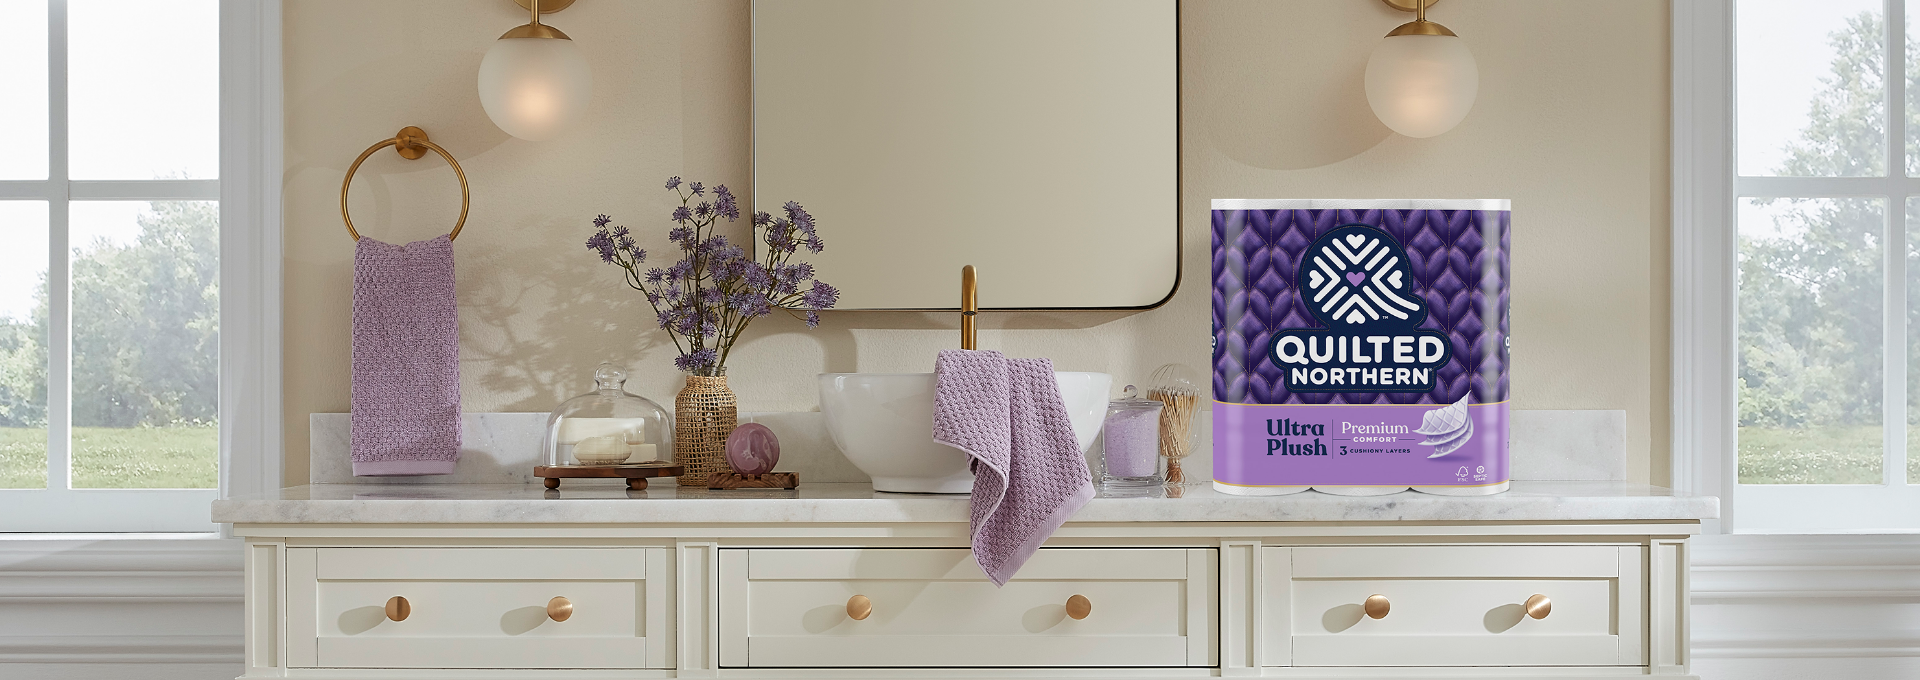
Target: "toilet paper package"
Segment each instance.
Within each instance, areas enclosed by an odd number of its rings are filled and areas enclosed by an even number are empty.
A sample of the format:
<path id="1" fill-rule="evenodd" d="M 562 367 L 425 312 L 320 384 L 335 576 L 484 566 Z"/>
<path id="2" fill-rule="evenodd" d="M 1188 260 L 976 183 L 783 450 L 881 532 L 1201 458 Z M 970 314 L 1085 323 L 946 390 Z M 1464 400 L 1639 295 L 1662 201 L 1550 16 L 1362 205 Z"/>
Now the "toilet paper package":
<path id="1" fill-rule="evenodd" d="M 1271 200 L 1215 199 L 1212 206 L 1214 482 L 1222 493 L 1276 495 L 1310 489 L 1344 495 L 1374 495 L 1408 490 L 1451 495 L 1482 495 L 1503 492 L 1508 487 L 1508 376 L 1510 207 L 1508 200 Z"/>

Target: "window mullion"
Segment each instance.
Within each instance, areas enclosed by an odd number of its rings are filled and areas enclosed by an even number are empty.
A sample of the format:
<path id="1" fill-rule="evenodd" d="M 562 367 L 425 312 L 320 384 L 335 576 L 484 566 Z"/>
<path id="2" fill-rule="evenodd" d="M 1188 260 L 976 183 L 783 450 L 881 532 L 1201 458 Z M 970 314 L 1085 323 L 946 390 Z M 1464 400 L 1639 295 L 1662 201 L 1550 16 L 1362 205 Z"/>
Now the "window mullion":
<path id="1" fill-rule="evenodd" d="M 1905 193 L 1900 190 L 1906 177 L 1905 82 L 1905 0 L 1885 0 L 1885 68 L 1886 172 L 1889 188 L 1886 208 L 1885 266 L 1885 307 L 1883 311 L 1884 417 L 1883 479 L 1888 486 L 1898 487 L 1906 484 L 1907 394 L 1907 319 Z"/>
<path id="2" fill-rule="evenodd" d="M 48 491 L 62 493 L 70 489 L 71 413 L 71 302 L 69 242 L 69 128 L 68 105 L 68 8 L 66 0 L 48 0 L 49 174 L 50 190 L 49 213 L 48 295 L 49 307 L 47 398 L 48 448 Z"/>

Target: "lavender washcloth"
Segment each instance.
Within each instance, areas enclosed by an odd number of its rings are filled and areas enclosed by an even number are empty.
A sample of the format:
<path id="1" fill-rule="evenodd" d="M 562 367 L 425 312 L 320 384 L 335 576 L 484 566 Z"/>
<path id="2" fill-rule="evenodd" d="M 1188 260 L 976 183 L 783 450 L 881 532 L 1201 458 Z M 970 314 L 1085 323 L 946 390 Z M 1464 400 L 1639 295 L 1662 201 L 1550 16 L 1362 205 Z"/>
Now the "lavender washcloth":
<path id="1" fill-rule="evenodd" d="M 461 445 L 458 351 L 453 252 L 448 235 L 399 247 L 362 236 L 356 245 L 352 321 L 351 406 L 351 444 L 353 473 L 357 476 L 403 476 L 453 473 Z"/>
<path id="2" fill-rule="evenodd" d="M 971 455 L 971 467 L 976 476 L 970 503 L 972 552 L 982 571 L 997 585 L 1004 585 L 1053 532 L 1095 495 L 1090 473 L 1071 426 L 1049 359 L 1009 359 L 994 351 L 944 350 L 937 356 L 933 439 Z"/>

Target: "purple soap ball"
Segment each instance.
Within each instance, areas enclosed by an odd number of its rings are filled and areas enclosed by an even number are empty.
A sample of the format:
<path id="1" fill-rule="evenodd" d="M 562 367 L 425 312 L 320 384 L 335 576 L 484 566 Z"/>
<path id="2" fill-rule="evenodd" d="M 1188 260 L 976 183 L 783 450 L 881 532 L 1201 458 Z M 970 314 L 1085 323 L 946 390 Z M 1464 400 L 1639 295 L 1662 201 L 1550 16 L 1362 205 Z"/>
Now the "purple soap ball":
<path id="1" fill-rule="evenodd" d="M 772 430 L 763 424 L 748 423 L 737 426 L 726 440 L 725 449 L 726 458 L 734 472 L 745 475 L 761 475 L 772 471 L 778 461 L 780 452 L 778 439 Z"/>

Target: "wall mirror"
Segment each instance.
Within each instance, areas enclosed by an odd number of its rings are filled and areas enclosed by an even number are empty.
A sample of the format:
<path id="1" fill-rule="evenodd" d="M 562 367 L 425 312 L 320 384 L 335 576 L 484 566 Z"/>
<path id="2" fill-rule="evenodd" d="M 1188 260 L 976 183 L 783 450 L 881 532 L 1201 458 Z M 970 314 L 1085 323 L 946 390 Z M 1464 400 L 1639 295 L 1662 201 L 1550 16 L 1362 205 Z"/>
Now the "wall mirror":
<path id="1" fill-rule="evenodd" d="M 839 309 L 957 309 L 961 266 L 979 268 L 979 303 L 986 309 L 1121 309 L 1154 307 L 1169 298 L 1179 279 L 1177 6 L 1174 0 L 756 0 L 753 6 L 754 205 L 771 213 L 787 200 L 802 202 L 820 223 L 827 252 L 807 257 L 842 293 Z"/>

